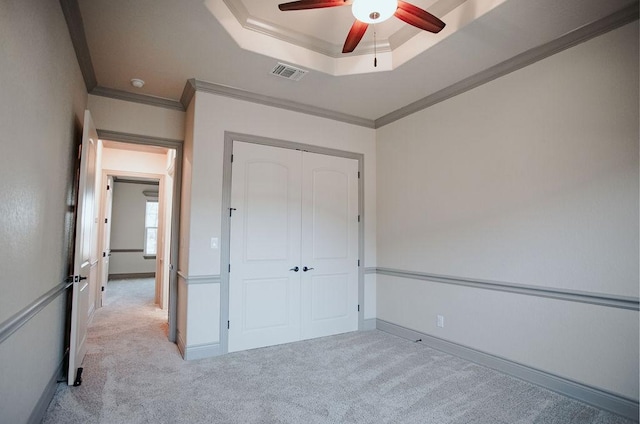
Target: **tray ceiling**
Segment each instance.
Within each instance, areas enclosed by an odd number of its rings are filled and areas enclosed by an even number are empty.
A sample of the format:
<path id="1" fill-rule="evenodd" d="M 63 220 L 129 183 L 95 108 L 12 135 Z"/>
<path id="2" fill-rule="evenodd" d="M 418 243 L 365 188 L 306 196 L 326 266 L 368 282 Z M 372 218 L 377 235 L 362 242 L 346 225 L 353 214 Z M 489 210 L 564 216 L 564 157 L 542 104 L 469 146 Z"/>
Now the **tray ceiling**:
<path id="1" fill-rule="evenodd" d="M 421 31 L 407 38 L 403 33 L 414 29 L 394 18 L 380 25 L 379 35 L 389 40 L 389 49 L 378 54 L 378 68 L 374 69 L 368 34 L 353 54 L 345 56 L 319 52 L 308 44 L 309 39 L 315 40 L 329 50 L 341 45 L 353 20 L 348 6 L 328 9 L 280 13 L 277 0 L 77 0 L 82 18 L 81 22 L 97 84 L 96 93 L 114 92 L 156 97 L 179 101 L 188 80 L 194 79 L 268 98 L 370 120 L 377 120 L 412 104 L 421 102 L 495 69 L 521 62 L 520 57 L 542 49 L 542 56 L 562 49 L 568 34 L 579 33 L 578 37 L 570 37 L 569 45 L 637 18 L 637 0 L 411 0 L 414 4 L 433 13 L 437 7 L 454 8 L 440 16 L 448 25 L 438 36 Z M 279 61 L 311 71 L 299 81 L 292 81 L 269 74 Z M 231 8 L 246 10 L 244 25 L 251 22 L 274 31 L 246 29 Z M 141 88 L 133 88 L 130 82 L 133 77 L 142 79 L 147 83 Z M 285 42 L 279 34 L 285 30 L 296 36 Z M 622 11 L 627 17 L 615 18 Z"/>
<path id="2" fill-rule="evenodd" d="M 363 73 L 390 71 L 417 56 L 505 1 L 504 0 L 418 0 L 416 4 L 445 21 L 447 25 L 443 31 L 437 34 L 428 33 L 415 28 L 393 17 L 378 25 L 370 25 L 363 39 L 354 52 L 346 55 L 341 52 L 345 38 L 355 19 L 350 6 L 283 12 L 278 9 L 276 2 L 257 0 L 206 0 L 205 5 L 241 48 L 278 59 L 291 61 L 299 65 L 334 75 L 349 75 Z M 377 57 L 378 66 L 373 66 L 374 52 Z"/>

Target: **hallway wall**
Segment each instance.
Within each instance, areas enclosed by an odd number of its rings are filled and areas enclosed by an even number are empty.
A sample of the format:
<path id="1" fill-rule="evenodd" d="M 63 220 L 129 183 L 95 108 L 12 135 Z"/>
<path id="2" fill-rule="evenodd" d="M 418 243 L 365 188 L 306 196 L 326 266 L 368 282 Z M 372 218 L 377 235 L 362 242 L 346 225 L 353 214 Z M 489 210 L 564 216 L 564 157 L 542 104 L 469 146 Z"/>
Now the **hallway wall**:
<path id="1" fill-rule="evenodd" d="M 180 140 L 184 139 L 185 117 L 185 112 L 142 104 L 93 95 L 89 95 L 87 108 L 91 111 L 95 124 L 98 129 L 114 131 L 132 134 Z"/>
<path id="2" fill-rule="evenodd" d="M 81 135 L 82 118 L 87 99 L 86 91 L 61 8 L 57 1 L 41 0 L 3 0 L 0 16 L 0 50 L 3 56 L 0 72 L 0 142 L 3 150 L 0 156 L 0 269 L 0 324 L 20 312 L 49 291 L 59 287 L 68 274 L 68 256 L 72 243 L 73 181 L 77 141 Z M 0 423 L 23 423 L 28 421 L 33 410 L 36 415 L 50 398 L 62 363 L 64 347 L 65 293 L 55 298 L 38 314 L 0 344 Z"/>

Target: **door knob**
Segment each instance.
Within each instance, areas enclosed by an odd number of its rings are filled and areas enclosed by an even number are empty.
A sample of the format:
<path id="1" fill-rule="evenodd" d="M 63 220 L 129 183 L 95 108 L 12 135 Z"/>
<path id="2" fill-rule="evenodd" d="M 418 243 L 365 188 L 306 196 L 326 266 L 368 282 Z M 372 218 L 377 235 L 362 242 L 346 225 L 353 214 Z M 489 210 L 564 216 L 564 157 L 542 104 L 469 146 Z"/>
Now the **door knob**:
<path id="1" fill-rule="evenodd" d="M 305 266 L 303 268 L 304 273 L 305 272 L 315 269 L 313 268 L 309 268 Z"/>
<path id="2" fill-rule="evenodd" d="M 299 267 L 298 266 L 294 266 L 296 267 L 290 269 L 290 271 L 298 272 L 299 271 Z"/>

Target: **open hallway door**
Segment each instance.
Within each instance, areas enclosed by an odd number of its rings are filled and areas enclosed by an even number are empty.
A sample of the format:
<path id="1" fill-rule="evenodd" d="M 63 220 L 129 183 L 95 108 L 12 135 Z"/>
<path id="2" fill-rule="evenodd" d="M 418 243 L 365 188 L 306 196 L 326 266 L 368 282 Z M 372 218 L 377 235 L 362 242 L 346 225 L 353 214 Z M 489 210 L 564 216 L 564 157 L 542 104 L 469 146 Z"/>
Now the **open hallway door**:
<path id="1" fill-rule="evenodd" d="M 109 271 L 109 263 L 111 255 L 110 245 L 111 233 L 111 220 L 114 178 L 110 174 L 107 178 L 106 187 L 103 187 L 104 191 L 104 203 L 103 207 L 104 221 L 101 222 L 102 228 L 102 246 L 100 272 L 100 280 L 98 286 L 100 290 L 99 299 L 99 305 L 103 306 L 105 302 L 105 297 Z"/>
<path id="2" fill-rule="evenodd" d="M 89 319 L 90 305 L 95 299 L 91 299 L 90 290 L 91 279 L 96 275 L 90 271 L 96 266 L 91 257 L 95 216 L 95 187 L 98 135 L 88 110 L 85 110 L 82 142 L 79 154 L 80 160 L 77 179 L 78 183 L 76 207 L 76 219 L 72 298 L 68 381 L 68 385 L 79 385 L 81 381 L 81 366 L 86 350 L 86 338 Z"/>

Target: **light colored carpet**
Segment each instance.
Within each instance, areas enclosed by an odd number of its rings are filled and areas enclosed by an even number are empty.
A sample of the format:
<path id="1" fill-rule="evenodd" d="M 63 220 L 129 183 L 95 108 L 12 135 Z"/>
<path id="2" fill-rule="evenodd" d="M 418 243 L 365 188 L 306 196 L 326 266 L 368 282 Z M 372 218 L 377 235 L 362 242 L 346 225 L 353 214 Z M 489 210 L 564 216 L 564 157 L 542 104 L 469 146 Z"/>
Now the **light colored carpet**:
<path id="1" fill-rule="evenodd" d="M 330 423 L 497 423 L 620 424 L 631 422 L 617 416 L 461 359 L 379 331 L 359 332 L 230 354 L 220 357 L 187 362 L 182 360 L 175 345 L 167 341 L 166 314 L 153 305 L 153 280 L 128 280 L 109 282 L 107 306 L 97 311 L 89 331 L 88 352 L 84 361 L 83 383 L 79 388 L 60 384 L 43 423 L 293 423 L 297 424 Z"/>

